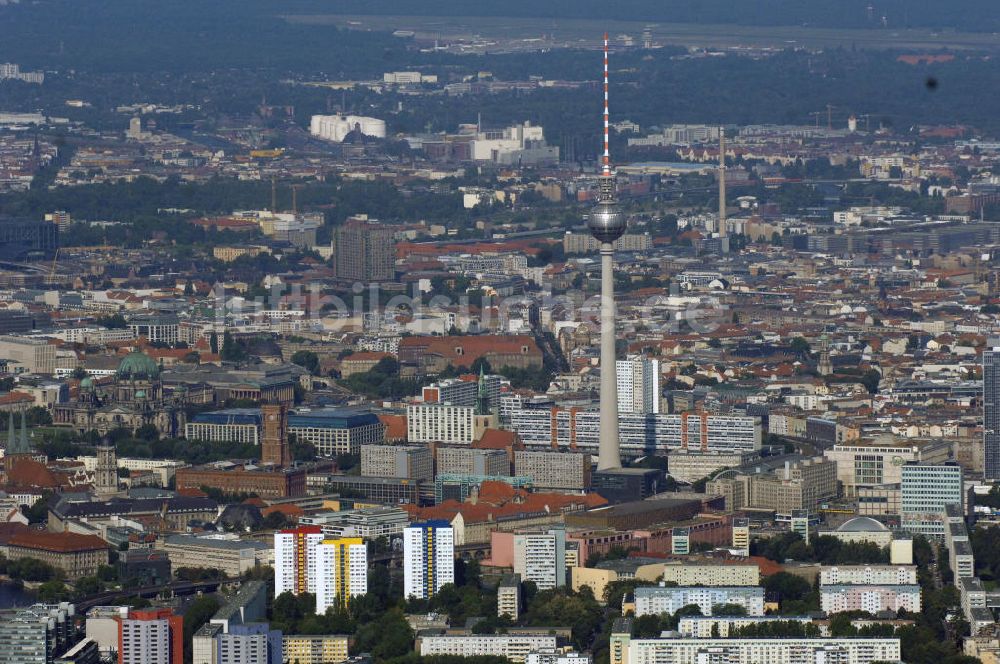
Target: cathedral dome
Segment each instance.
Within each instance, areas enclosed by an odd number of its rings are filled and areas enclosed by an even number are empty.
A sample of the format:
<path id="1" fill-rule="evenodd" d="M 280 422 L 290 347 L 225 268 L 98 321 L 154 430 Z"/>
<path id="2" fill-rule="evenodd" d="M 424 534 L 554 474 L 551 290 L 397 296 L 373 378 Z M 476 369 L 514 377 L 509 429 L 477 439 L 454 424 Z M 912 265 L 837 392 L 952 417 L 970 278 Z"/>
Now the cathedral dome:
<path id="1" fill-rule="evenodd" d="M 133 351 L 124 357 L 117 368 L 117 378 L 136 379 L 156 379 L 159 375 L 159 368 L 155 361 L 145 354 L 139 351 Z"/>
<path id="2" fill-rule="evenodd" d="M 83 391 L 90 391 L 94 389 L 94 380 L 89 376 L 85 376 L 80 382 L 80 389 Z"/>

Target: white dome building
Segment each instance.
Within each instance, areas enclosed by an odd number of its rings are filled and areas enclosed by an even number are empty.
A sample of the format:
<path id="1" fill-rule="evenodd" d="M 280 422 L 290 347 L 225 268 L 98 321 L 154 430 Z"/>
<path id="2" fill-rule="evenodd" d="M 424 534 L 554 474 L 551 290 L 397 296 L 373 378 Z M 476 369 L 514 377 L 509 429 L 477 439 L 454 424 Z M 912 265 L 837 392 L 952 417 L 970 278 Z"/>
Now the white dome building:
<path id="1" fill-rule="evenodd" d="M 310 122 L 310 134 L 318 138 L 338 142 L 342 142 L 347 135 L 356 129 L 365 135 L 377 138 L 386 138 L 386 125 L 384 120 L 364 116 L 346 115 L 313 115 Z"/>

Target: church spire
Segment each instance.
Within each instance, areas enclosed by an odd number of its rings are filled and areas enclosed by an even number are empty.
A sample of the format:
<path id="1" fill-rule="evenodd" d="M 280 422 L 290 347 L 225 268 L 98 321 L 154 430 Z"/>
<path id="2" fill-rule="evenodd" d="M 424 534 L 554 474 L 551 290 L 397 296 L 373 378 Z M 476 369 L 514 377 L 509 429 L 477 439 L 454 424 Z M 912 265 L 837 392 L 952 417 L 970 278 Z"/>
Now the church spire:
<path id="1" fill-rule="evenodd" d="M 26 426 L 27 412 L 22 410 L 21 415 L 21 420 L 20 439 L 18 447 L 18 452 L 26 454 L 30 452 L 30 448 L 28 442 Z"/>
<path id="2" fill-rule="evenodd" d="M 487 415 L 491 414 L 491 406 L 485 378 L 485 368 L 481 363 L 480 368 L 480 375 L 478 381 L 478 392 L 476 402 L 476 407 L 475 414 L 480 415 Z"/>

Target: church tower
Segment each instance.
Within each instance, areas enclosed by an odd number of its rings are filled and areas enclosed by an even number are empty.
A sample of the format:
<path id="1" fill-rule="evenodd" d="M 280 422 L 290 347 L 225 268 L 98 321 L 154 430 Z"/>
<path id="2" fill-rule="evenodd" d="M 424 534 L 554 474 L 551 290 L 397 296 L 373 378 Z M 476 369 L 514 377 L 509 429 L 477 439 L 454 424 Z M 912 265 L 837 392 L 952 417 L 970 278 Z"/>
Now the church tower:
<path id="1" fill-rule="evenodd" d="M 489 415 L 493 412 L 486 383 L 484 368 L 480 366 L 480 375 L 478 379 L 478 385 L 475 415 Z"/>
<path id="2" fill-rule="evenodd" d="M 829 344 L 827 336 L 824 334 L 821 341 L 821 348 L 817 368 L 817 373 L 821 376 L 829 376 L 834 372 L 829 350 Z"/>
<path id="3" fill-rule="evenodd" d="M 292 459 L 290 447 L 288 443 L 287 422 L 287 406 L 283 404 L 265 404 L 260 407 L 263 421 L 262 454 L 261 460 L 265 464 L 271 464 L 284 467 L 292 465 Z"/>
<path id="4" fill-rule="evenodd" d="M 115 446 L 106 443 L 96 447 L 96 463 L 94 485 L 96 492 L 100 495 L 112 494 L 118 492 L 117 456 Z"/>

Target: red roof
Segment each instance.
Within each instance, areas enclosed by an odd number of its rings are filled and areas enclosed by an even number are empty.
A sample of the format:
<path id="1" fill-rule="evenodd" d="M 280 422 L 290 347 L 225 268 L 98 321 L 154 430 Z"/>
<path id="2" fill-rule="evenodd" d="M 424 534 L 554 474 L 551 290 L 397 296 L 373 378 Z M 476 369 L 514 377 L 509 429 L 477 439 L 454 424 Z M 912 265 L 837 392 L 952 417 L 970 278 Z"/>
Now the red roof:
<path id="1" fill-rule="evenodd" d="M 407 437 L 407 419 L 405 415 L 378 414 L 378 418 L 386 427 L 386 431 L 385 436 L 387 440 L 405 440 Z"/>
<path id="2" fill-rule="evenodd" d="M 17 546 L 60 553 L 68 553 L 80 551 L 108 549 L 107 542 L 96 536 L 66 532 L 58 533 L 30 530 L 13 535 L 8 542 L 12 546 Z"/>
<path id="3" fill-rule="evenodd" d="M 30 394 L 24 392 L 12 391 L 4 395 L 0 396 L 0 405 L 6 405 L 22 403 L 34 403 L 34 397 Z"/>
<path id="4" fill-rule="evenodd" d="M 25 457 L 17 459 L 7 473 L 8 484 L 22 487 L 53 488 L 59 487 L 60 483 L 53 472 L 45 465 L 33 459 Z"/>
<path id="5" fill-rule="evenodd" d="M 372 352 L 366 351 L 364 352 L 356 352 L 342 359 L 342 363 L 355 362 L 377 362 L 383 359 L 393 357 L 390 353 L 382 352 Z"/>
<path id="6" fill-rule="evenodd" d="M 403 337 L 399 343 L 400 357 L 407 353 L 412 356 L 425 355 L 435 355 L 445 358 L 454 366 L 463 366 L 470 367 L 477 359 L 492 355 L 519 355 L 536 358 L 540 363 L 542 354 L 533 337 L 526 335 L 470 335 L 468 336 L 444 336 L 440 337 L 422 336 Z"/>
<path id="7" fill-rule="evenodd" d="M 304 510 L 300 506 L 289 503 L 270 506 L 265 508 L 261 512 L 262 516 L 266 517 L 273 513 L 278 512 L 287 517 L 291 517 L 295 520 L 304 514 Z"/>
<path id="8" fill-rule="evenodd" d="M 480 487 L 479 495 L 475 503 L 447 500 L 437 505 L 423 508 L 412 505 L 401 505 L 413 518 L 425 520 L 440 519 L 451 521 L 457 514 L 461 513 L 466 524 L 480 522 L 492 521 L 502 517 L 515 518 L 522 515 L 545 512 L 556 513 L 572 509 L 593 509 L 607 504 L 607 500 L 597 494 L 576 495 L 541 493 L 532 493 L 511 487 L 504 482 L 484 482 Z"/>
<path id="9" fill-rule="evenodd" d="M 480 440 L 472 442 L 471 447 L 479 449 L 506 449 L 516 445 L 519 441 L 518 434 L 514 431 L 486 428 Z"/>

